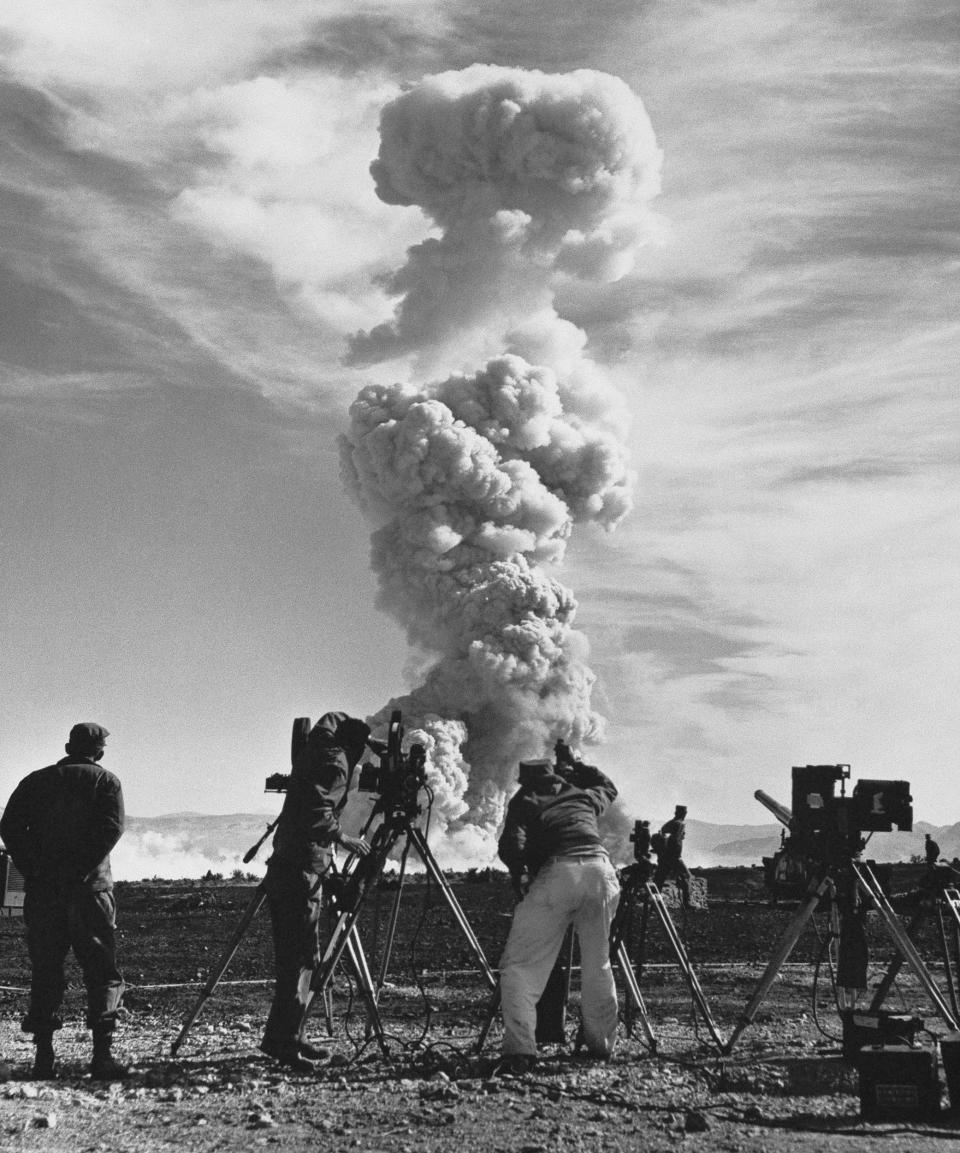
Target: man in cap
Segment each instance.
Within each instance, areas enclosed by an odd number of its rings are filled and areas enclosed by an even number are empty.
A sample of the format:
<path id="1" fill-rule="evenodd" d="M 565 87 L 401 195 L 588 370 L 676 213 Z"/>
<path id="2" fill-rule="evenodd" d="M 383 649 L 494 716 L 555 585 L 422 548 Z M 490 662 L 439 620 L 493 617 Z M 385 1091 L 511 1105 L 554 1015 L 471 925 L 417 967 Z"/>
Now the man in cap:
<path id="1" fill-rule="evenodd" d="M 660 842 L 662 846 L 658 851 L 658 865 L 653 880 L 659 888 L 667 879 L 675 878 L 684 909 L 689 907 L 690 899 L 689 886 L 690 872 L 682 858 L 683 843 L 685 838 L 685 821 L 688 807 L 681 805 L 676 805 L 674 816 L 660 828 Z"/>
<path id="2" fill-rule="evenodd" d="M 272 854 L 268 862 L 265 885 L 273 932 L 275 960 L 275 992 L 260 1049 L 295 1072 L 311 1072 L 315 1061 L 330 1056 L 328 1051 L 311 1045 L 302 1034 L 312 997 L 311 979 L 321 957 L 318 926 L 322 903 L 322 880 L 333 864 L 335 846 L 342 846 L 350 852 L 365 855 L 369 850 L 366 841 L 343 832 L 338 817 L 345 805 L 353 772 L 367 745 L 379 752 L 383 745 L 371 739 L 369 725 L 340 711 L 323 714 L 293 758 L 290 782 L 274 836 Z"/>
<path id="3" fill-rule="evenodd" d="M 516 909 L 500 965 L 500 986 L 504 1031 L 501 1066 L 512 1072 L 528 1072 L 536 1063 L 536 1010 L 569 925 L 573 925 L 578 936 L 581 962 L 581 1036 L 590 1055 L 607 1060 L 614 1050 L 618 1005 L 609 952 L 610 925 L 620 899 L 619 881 L 598 833 L 598 818 L 618 794 L 614 785 L 598 768 L 558 755 L 556 764 L 546 760 L 520 762 L 519 789 L 509 803 L 498 850 L 518 890 L 525 875 L 531 881 Z"/>
<path id="4" fill-rule="evenodd" d="M 54 1077 L 53 1033 L 62 1026 L 59 1015 L 65 987 L 64 961 L 71 946 L 81 968 L 87 992 L 87 1024 L 93 1034 L 92 1077 L 102 1081 L 126 1077 L 129 1071 L 113 1059 L 111 1046 L 124 984 L 115 957 L 115 903 L 109 854 L 123 832 L 124 806 L 120 780 L 100 765 L 108 732 L 98 724 L 82 721 L 71 728 L 64 758 L 25 777 L 16 787 L 0 819 L 0 835 L 25 880 L 24 913 L 28 950 L 32 968 L 29 1010 L 21 1028 L 34 1036 L 36 1049 L 33 1074 L 45 1080 Z"/>

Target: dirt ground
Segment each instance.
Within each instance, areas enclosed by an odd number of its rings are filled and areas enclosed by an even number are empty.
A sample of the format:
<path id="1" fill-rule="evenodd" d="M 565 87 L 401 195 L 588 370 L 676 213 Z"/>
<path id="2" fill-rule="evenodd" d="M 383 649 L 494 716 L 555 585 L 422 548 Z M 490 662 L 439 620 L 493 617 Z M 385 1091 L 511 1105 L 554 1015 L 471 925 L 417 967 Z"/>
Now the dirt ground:
<path id="1" fill-rule="evenodd" d="M 960 1136 L 960 1118 L 946 1111 L 931 1120 L 865 1123 L 860 1117 L 857 1072 L 841 1060 L 839 1026 L 815 931 L 807 932 L 729 1057 L 717 1052 L 658 925 L 649 928 L 638 975 L 657 1052 L 651 1052 L 636 1021 L 609 1063 L 580 1062 L 567 1046 L 545 1046 L 536 1072 L 524 1077 L 490 1076 L 488 1065 L 498 1050 L 499 1024 L 494 1022 L 481 1055 L 475 1045 L 487 1015 L 488 994 L 470 952 L 444 904 L 418 884 L 404 889 L 398 938 L 380 1006 L 389 1053 L 365 1037 L 364 1016 L 343 976 L 336 983 L 331 1060 L 311 1076 L 287 1075 L 257 1051 L 270 996 L 268 919 L 257 917 L 226 974 L 174 1058 L 169 1048 L 251 896 L 251 887 L 188 884 L 120 886 L 121 951 L 129 988 L 117 1049 L 133 1068 L 129 1081 L 100 1086 L 86 1074 L 89 1049 L 77 972 L 71 969 L 64 1028 L 58 1036 L 59 1079 L 44 1083 L 29 1080 L 32 1046 L 18 1028 L 28 970 L 20 922 L 0 920 L 0 1149 L 157 1152 L 161 1150 L 356 1149 L 402 1153 L 462 1149 L 466 1153 L 537 1153 L 541 1150 L 786 1150 L 944 1148 Z M 709 908 L 675 914 L 722 1038 L 729 1036 L 794 908 L 769 906 L 748 871 L 711 878 Z M 457 896 L 489 957 L 496 960 L 509 924 L 511 903 L 502 877 L 456 885 Z M 914 980 L 900 979 L 888 1007 L 921 1016 L 932 1035 L 946 1032 Z M 361 935 L 372 958 L 389 908 L 389 891 L 381 908 L 370 907 Z M 872 975 L 881 975 L 891 949 L 879 926 L 870 924 Z M 939 973 L 933 939 L 920 938 L 935 975 Z M 576 1026 L 576 982 L 566 1029 L 571 1040 Z M 327 1029 L 318 1015 L 312 1033 L 321 1041 Z M 634 925 L 630 954 L 640 960 Z"/>

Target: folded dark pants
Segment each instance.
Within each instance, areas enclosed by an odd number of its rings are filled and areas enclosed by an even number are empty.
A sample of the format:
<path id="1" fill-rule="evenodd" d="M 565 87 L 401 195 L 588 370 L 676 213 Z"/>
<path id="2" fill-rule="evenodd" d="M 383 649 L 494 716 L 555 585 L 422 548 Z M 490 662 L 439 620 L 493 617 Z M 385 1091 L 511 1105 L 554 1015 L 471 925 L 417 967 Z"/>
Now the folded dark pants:
<path id="1" fill-rule="evenodd" d="M 272 861 L 268 867 L 265 885 L 272 926 L 275 958 L 275 991 L 263 1038 L 264 1045 L 277 1050 L 293 1049 L 298 1041 L 313 997 L 310 986 L 314 971 L 321 960 L 318 926 L 322 907 L 321 877 L 317 872 L 301 869 L 283 862 Z"/>
<path id="2" fill-rule="evenodd" d="M 60 1012 L 65 988 L 65 961 L 71 947 L 81 969 L 87 993 L 87 1026 L 100 1034 L 114 1029 L 124 987 L 122 976 L 117 966 L 115 944 L 116 906 L 112 890 L 95 891 L 83 884 L 63 889 L 28 889 L 24 899 L 24 916 L 28 949 L 32 968 L 30 1006 L 22 1027 L 25 1032 L 46 1033 L 61 1027 Z"/>

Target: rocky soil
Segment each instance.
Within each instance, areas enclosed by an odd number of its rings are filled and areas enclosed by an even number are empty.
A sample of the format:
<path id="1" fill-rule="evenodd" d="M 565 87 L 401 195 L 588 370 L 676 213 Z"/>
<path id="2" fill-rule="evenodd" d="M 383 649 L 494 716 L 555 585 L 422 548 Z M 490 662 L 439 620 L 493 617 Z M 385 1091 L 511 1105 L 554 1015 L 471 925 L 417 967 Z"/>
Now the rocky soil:
<path id="1" fill-rule="evenodd" d="M 268 1003 L 270 954 L 266 917 L 256 918 L 233 963 L 174 1059 L 169 1049 L 197 995 L 197 979 L 217 960 L 251 893 L 249 886 L 124 886 L 119 895 L 124 965 L 130 985 L 117 1049 L 133 1066 L 129 1081 L 100 1086 L 86 1074 L 90 1038 L 82 1026 L 82 991 L 72 970 L 65 1025 L 58 1037 L 59 1079 L 45 1084 L 28 1079 L 32 1048 L 18 1028 L 27 969 L 20 922 L 0 921 L 0 1149 L 156 1152 L 160 1151 L 357 1149 L 401 1153 L 456 1149 L 469 1153 L 554 1150 L 801 1150 L 942 1147 L 960 1137 L 960 1120 L 947 1111 L 930 1120 L 866 1123 L 859 1114 L 857 1074 L 839 1056 L 839 1028 L 815 932 L 804 938 L 731 1056 L 721 1057 L 694 1010 L 689 993 L 657 926 L 650 928 L 640 980 L 657 1051 L 651 1054 L 638 1028 L 624 1036 L 613 1062 L 579 1062 L 568 1046 L 546 1046 L 536 1072 L 524 1077 L 491 1076 L 500 1028 L 494 1023 L 482 1055 L 474 1050 L 487 1014 L 487 992 L 443 902 L 427 907 L 425 885 L 404 890 L 399 937 L 381 1007 L 389 1054 L 365 1037 L 364 1018 L 344 977 L 336 982 L 331 1059 L 312 1076 L 288 1076 L 256 1050 Z M 728 1037 L 793 909 L 767 906 L 748 875 L 745 883 L 711 879 L 709 909 L 674 916 L 683 929 L 714 1017 Z M 500 878 L 457 886 L 457 894 L 489 956 L 496 958 L 508 925 L 510 903 Z M 933 1034 L 946 1032 L 913 982 L 902 979 L 889 1007 L 922 1015 Z M 882 971 L 890 946 L 872 925 L 876 972 Z M 376 929 L 373 906 L 362 935 L 372 957 Z M 567 1033 L 576 1031 L 575 985 Z M 323 1039 L 326 1024 L 318 1016 L 313 1033 Z"/>

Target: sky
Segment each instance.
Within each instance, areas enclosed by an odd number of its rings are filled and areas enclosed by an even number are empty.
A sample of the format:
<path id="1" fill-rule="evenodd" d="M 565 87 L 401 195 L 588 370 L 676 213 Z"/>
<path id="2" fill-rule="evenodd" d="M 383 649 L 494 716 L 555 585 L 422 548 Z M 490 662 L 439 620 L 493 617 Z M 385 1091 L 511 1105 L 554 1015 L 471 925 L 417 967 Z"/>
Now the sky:
<path id="1" fill-rule="evenodd" d="M 550 529 L 536 542 L 518 522 L 470 545 L 522 565 L 539 590 L 566 590 L 557 648 L 576 708 L 568 731 L 619 786 L 626 815 L 665 820 L 676 802 L 706 821 L 769 824 L 754 788 L 789 802 L 791 765 L 849 762 L 852 777 L 909 779 L 918 820 L 960 821 L 958 436 L 960 27 L 948 2 L 741 0 L 694 3 L 349 3 L 159 0 L 147 6 L 97 0 L 7 1 L 0 16 L 0 620 L 2 627 L 0 795 L 30 770 L 57 759 L 73 722 L 94 720 L 111 730 L 105 764 L 121 777 L 130 814 L 273 812 L 262 779 L 288 767 L 291 721 L 336 709 L 371 718 L 397 700 L 443 712 L 449 652 L 452 611 L 418 601 L 421 576 L 390 577 L 398 509 L 356 481 L 359 461 L 415 393 L 426 412 L 505 353 L 548 365 L 543 404 L 562 403 L 560 442 L 594 446 L 607 471 L 578 506 L 566 477 L 520 503 Z M 459 93 L 474 111 L 502 80 L 539 111 L 556 98 L 555 139 L 574 150 L 578 107 L 608 148 L 602 180 L 556 191 L 498 190 L 499 215 L 446 180 L 442 161 L 475 162 L 474 120 L 449 139 Z M 508 788 L 516 755 L 544 755 L 518 713 L 498 713 L 506 745 L 463 731 L 497 788 Z M 481 800 L 462 757 L 448 820 Z M 394 407 L 363 423 L 354 401 L 389 392 Z M 517 485 L 533 449 L 496 447 Z"/>

